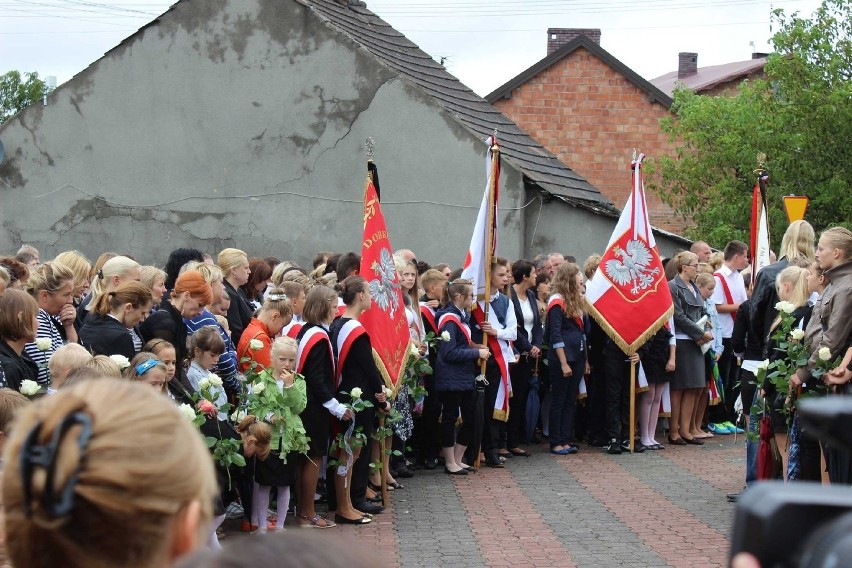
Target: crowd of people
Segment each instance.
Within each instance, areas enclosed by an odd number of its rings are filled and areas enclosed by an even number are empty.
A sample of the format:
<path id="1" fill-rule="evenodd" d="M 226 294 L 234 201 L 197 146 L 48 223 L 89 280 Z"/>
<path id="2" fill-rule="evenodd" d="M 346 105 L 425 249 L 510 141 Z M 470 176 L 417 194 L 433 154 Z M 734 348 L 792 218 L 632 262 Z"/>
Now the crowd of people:
<path id="1" fill-rule="evenodd" d="M 747 245 L 733 240 L 718 254 L 702 241 L 664 261 L 674 307 L 672 316 L 637 353 L 627 355 L 588 314 L 584 302 L 585 282 L 596 273 L 601 256 L 578 260 L 558 253 L 513 261 L 495 256 L 490 271 L 489 317 L 484 317 L 471 283 L 449 264 L 422 262 L 408 249 L 393 254 L 412 345 L 424 366 L 412 365 L 400 385 L 388 385 L 374 362 L 370 335 L 359 320 L 374 302 L 357 253 L 318 253 L 310 269 L 274 258 L 251 258 L 242 250 L 227 247 L 214 258 L 197 249 L 174 249 L 163 267 L 144 266 L 131 256 L 105 252 L 92 264 L 83 254 L 69 250 L 44 263 L 31 245 L 0 261 L 0 442 L 5 440 L 3 490 L 8 552 L 15 566 L 58 564 L 81 566 L 166 565 L 205 542 L 215 550 L 226 511 L 241 511 L 243 532 L 282 531 L 287 523 L 317 529 L 366 524 L 383 511 L 382 492 L 404 490 L 402 480 L 438 468 L 448 475 L 462 476 L 530 457 L 533 445 L 545 443 L 554 456 L 572 456 L 585 444 L 613 454 L 664 450 L 667 445 L 702 445 L 707 438 L 745 430 L 753 403 L 764 400 L 782 453 L 793 439 L 796 458 L 784 463 L 787 479 L 820 479 L 824 454 L 834 481 L 850 482 L 848 454 L 820 443 L 789 418 L 786 401 L 794 390 L 811 388 L 823 348 L 843 362 L 818 379 L 841 391 L 850 380 L 852 233 L 840 227 L 824 231 L 815 247 L 814 229 L 800 220 L 785 233 L 778 260 L 761 270 L 752 284 Z M 771 381 L 757 384 L 762 361 L 779 357 L 777 302 L 788 302 L 809 356 L 782 393 Z M 634 402 L 630 400 L 631 365 L 639 367 L 641 387 Z M 637 404 L 638 437 L 631 439 L 630 404 Z M 752 443 L 746 482 L 755 479 Z M 211 457 L 193 423 L 215 447 Z M 104 539 L 104 530 L 134 538 Z M 667 399 L 671 416 L 659 420 Z M 738 397 L 746 418 L 740 422 Z"/>

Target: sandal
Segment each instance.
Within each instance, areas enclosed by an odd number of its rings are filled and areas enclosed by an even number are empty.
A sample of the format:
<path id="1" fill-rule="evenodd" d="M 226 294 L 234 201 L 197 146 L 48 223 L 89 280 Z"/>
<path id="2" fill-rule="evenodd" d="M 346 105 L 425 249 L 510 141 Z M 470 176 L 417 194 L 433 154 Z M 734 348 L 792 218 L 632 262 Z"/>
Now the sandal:
<path id="1" fill-rule="evenodd" d="M 532 455 L 527 451 L 523 450 L 519 448 L 513 448 L 515 449 L 510 449 L 509 451 L 513 456 L 524 457 L 529 457 Z"/>
<path id="2" fill-rule="evenodd" d="M 308 523 L 304 523 L 300 522 L 300 526 L 303 528 L 317 528 L 321 529 L 332 528 L 336 526 L 336 524 L 321 515 L 317 514 L 309 520 L 307 516 L 300 515 L 300 519 L 309 521 Z"/>

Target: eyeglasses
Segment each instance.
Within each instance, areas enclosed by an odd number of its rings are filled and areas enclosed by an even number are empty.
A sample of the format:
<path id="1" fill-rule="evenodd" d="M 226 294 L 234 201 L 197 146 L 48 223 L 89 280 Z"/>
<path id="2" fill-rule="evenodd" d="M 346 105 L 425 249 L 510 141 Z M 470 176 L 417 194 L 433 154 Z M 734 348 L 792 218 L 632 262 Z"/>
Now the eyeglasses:
<path id="1" fill-rule="evenodd" d="M 684 265 L 687 267 L 691 267 L 696 268 L 700 265 L 696 263 L 697 264 L 690 264 Z"/>

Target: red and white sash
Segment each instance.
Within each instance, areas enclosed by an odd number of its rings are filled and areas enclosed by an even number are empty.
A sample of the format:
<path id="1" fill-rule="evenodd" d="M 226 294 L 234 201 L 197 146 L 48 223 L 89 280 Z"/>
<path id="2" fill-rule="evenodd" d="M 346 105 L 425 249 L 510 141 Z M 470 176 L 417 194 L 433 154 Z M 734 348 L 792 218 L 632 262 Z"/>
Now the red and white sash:
<path id="1" fill-rule="evenodd" d="M 420 306 L 420 310 L 422 318 L 428 323 L 432 331 L 437 334 L 439 327 L 435 319 L 436 311 L 432 308 L 430 306 L 421 304 Z"/>
<path id="2" fill-rule="evenodd" d="M 304 322 L 291 321 L 291 323 L 284 327 L 282 331 L 281 336 L 292 337 L 290 338 L 296 339 L 297 335 L 301 330 L 304 325 Z"/>
<path id="3" fill-rule="evenodd" d="M 469 326 L 463 322 L 457 314 L 451 313 L 445 313 L 440 317 L 437 328 L 440 333 L 442 331 L 447 322 L 454 322 L 466 338 L 469 344 L 472 344 L 471 332 Z"/>
<path id="4" fill-rule="evenodd" d="M 336 343 L 338 355 L 337 369 L 335 375 L 335 389 L 338 389 L 342 376 L 342 372 L 344 364 L 352 345 L 357 338 L 367 333 L 366 330 L 358 320 L 352 319 L 343 325 L 337 337 Z"/>
<path id="5" fill-rule="evenodd" d="M 320 342 L 326 342 L 333 367 L 334 365 L 334 356 L 332 344 L 325 329 L 319 326 L 314 326 L 305 333 L 298 345 L 297 354 L 297 361 L 296 372 L 302 374 L 308 356 L 313 347 Z"/>
<path id="6" fill-rule="evenodd" d="M 547 307 L 546 311 L 549 312 L 552 307 L 558 306 L 564 310 L 565 308 L 565 302 L 561 294 L 552 294 L 548 301 Z"/>
<path id="7" fill-rule="evenodd" d="M 335 318 L 339 318 L 342 317 L 347 307 L 346 305 L 341 298 L 338 297 L 338 303 L 335 314 Z"/>
<path id="8" fill-rule="evenodd" d="M 502 340 L 488 334 L 482 333 L 487 340 L 491 353 L 501 372 L 501 382 L 499 386 L 492 418 L 507 422 L 509 413 L 509 400 L 512 395 L 512 387 L 509 368 L 510 363 L 517 362 L 511 341 Z M 474 308 L 472 316 L 480 327 L 484 320 L 484 312 L 479 301 Z M 489 321 L 494 329 L 502 328 L 493 310 L 489 310 Z"/>
<path id="9" fill-rule="evenodd" d="M 722 287 L 723 291 L 727 304 L 732 305 L 734 304 L 732 293 L 723 273 L 721 271 L 713 272 L 713 275 L 720 283 Z M 719 316 L 725 315 L 730 317 L 734 322 L 736 319 L 736 312 L 730 312 L 732 313 L 719 314 Z"/>

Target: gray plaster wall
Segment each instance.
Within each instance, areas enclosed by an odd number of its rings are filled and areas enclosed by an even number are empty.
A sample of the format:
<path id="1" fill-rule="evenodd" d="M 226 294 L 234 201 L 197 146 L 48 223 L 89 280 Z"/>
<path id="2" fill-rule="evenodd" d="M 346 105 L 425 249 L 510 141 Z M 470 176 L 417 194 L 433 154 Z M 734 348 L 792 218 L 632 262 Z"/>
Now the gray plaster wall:
<path id="1" fill-rule="evenodd" d="M 46 259 L 63 250 L 78 249 L 93 258 L 106 249 L 129 253 L 144 262 L 163 262 L 170 250 L 184 245 L 213 253 L 234 245 L 256 255 L 307 262 L 317 250 L 360 251 L 363 192 L 366 168 L 363 144 L 368 136 L 375 139 L 384 207 L 394 248 L 411 247 L 422 259 L 462 263 L 485 184 L 485 144 L 419 89 L 371 56 L 368 52 L 295 1 L 231 0 L 219 2 L 183 2 L 50 95 L 48 106 L 34 105 L 0 128 L 7 159 L 0 167 L 0 250 L 14 250 L 22 241 L 37 245 Z M 520 173 L 506 164 L 501 181 L 500 252 L 513 259 L 523 255 L 525 191 Z"/>
<path id="2" fill-rule="evenodd" d="M 528 230 L 525 235 L 525 250 L 546 253 L 555 251 L 575 256 L 580 263 L 593 254 L 603 254 L 617 222 L 616 218 L 604 215 L 592 214 L 584 209 L 554 199 L 546 203 L 539 202 L 533 207 L 528 207 L 526 214 Z M 657 233 L 655 239 L 661 256 L 671 256 L 675 250 L 689 249 L 689 243 Z"/>

